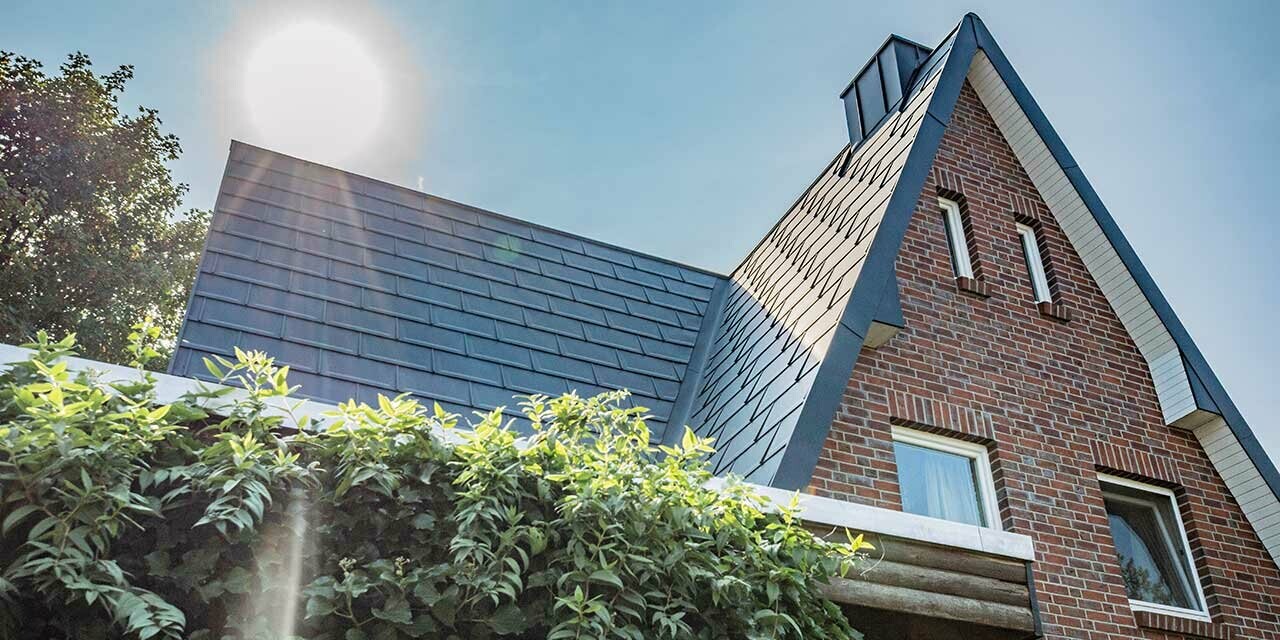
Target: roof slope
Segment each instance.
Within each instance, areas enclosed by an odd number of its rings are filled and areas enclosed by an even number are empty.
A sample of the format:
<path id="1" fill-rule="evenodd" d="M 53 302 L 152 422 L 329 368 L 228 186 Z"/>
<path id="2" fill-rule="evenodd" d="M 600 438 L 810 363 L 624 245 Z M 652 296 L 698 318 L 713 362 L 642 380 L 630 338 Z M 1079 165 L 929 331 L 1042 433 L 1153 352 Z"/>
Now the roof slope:
<path id="1" fill-rule="evenodd" d="M 414 393 L 465 415 L 499 406 L 515 407 L 513 396 L 533 393 L 558 394 L 573 390 L 589 396 L 612 387 L 631 389 L 636 404 L 650 408 L 657 437 L 672 416 L 703 319 L 723 277 L 236 142 L 232 146 L 199 273 L 171 373 L 208 378 L 200 357 L 210 353 L 227 354 L 233 345 L 265 350 L 290 367 L 303 395 L 332 402 L 353 398 L 371 401 L 379 394 Z"/>
<path id="2" fill-rule="evenodd" d="M 703 382 L 699 385 L 690 420 L 701 435 L 716 437 L 718 449 L 713 458 L 716 473 L 733 472 L 760 483 L 796 489 L 807 484 L 857 352 L 886 293 L 896 301 L 891 262 L 882 259 L 891 250 L 877 248 L 905 231 L 905 222 L 886 213 L 911 206 L 924 181 L 924 173 L 911 168 L 930 165 L 933 151 L 922 157 L 921 140 L 941 137 L 941 125 L 928 113 L 936 92 L 950 80 L 942 74 L 957 42 L 955 32 L 924 61 L 900 106 L 854 149 L 844 149 L 732 274 L 725 309 L 714 330 Z M 873 297 L 877 304 L 865 310 L 855 306 L 856 292 Z"/>

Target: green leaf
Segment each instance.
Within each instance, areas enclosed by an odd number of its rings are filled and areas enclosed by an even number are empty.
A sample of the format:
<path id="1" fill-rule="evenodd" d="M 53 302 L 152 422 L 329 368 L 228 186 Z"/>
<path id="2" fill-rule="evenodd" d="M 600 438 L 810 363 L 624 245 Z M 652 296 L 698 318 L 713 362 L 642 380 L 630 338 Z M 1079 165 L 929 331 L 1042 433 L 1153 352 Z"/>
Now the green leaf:
<path id="1" fill-rule="evenodd" d="M 400 595 L 396 595 L 388 598 L 383 608 L 374 608 L 371 613 L 377 618 L 400 624 L 410 624 L 412 621 L 412 613 L 409 605 L 406 599 Z"/>
<path id="2" fill-rule="evenodd" d="M 33 513 L 39 511 L 40 507 L 36 505 L 25 505 L 16 509 L 7 516 L 6 516 L 0 529 L 0 535 L 7 535 L 12 528 L 24 520 Z"/>
<path id="3" fill-rule="evenodd" d="M 621 590 L 624 586 L 621 580 L 612 570 L 606 569 L 598 569 L 591 574 L 589 578 L 590 582 L 597 582 L 607 584 Z"/>
<path id="4" fill-rule="evenodd" d="M 509 602 L 498 608 L 488 620 L 489 625 L 498 635 L 514 635 L 522 633 L 527 629 L 530 616 L 520 609 L 515 603 Z"/>

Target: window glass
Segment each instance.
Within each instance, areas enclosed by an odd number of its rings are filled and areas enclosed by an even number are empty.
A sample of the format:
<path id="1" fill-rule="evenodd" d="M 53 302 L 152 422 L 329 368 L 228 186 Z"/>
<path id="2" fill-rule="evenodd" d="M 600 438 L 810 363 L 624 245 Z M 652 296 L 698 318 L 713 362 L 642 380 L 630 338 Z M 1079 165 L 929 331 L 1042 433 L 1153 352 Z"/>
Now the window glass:
<path id="1" fill-rule="evenodd" d="M 974 278 L 973 270 L 959 205 L 954 201 L 939 197 L 939 204 L 943 215 L 952 261 L 953 271 L 957 277 Z"/>
<path id="2" fill-rule="evenodd" d="M 1180 609 L 1202 611 L 1198 588 L 1186 549 L 1185 536 L 1175 512 L 1172 496 L 1146 491 L 1128 486 L 1104 483 L 1103 488 L 1105 506 L 1121 572 L 1129 598 L 1136 601 Z"/>
<path id="3" fill-rule="evenodd" d="M 984 527 L 986 520 L 973 457 L 899 441 L 894 444 L 903 508 L 906 512 Z"/>
<path id="4" fill-rule="evenodd" d="M 1032 286 L 1033 294 L 1036 302 L 1050 302 L 1051 300 L 1044 262 L 1039 250 L 1036 232 L 1032 227 L 1018 223 L 1017 228 L 1023 247 L 1025 263 Z"/>

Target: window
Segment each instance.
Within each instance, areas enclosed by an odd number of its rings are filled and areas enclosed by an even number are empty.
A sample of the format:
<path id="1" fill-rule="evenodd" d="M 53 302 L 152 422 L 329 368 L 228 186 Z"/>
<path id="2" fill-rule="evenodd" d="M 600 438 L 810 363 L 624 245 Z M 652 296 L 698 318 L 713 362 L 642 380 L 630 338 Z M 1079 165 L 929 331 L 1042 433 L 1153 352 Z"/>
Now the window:
<path id="1" fill-rule="evenodd" d="M 1111 476 L 1101 476 L 1100 480 L 1106 510 L 1119 564 L 1131 606 L 1136 609 L 1207 619 L 1206 607 L 1173 493 L 1169 490 Z"/>
<path id="2" fill-rule="evenodd" d="M 1036 231 L 1029 225 L 1018 223 L 1016 228 L 1022 243 L 1025 262 L 1031 282 L 1033 294 L 1036 302 L 1052 302 L 1043 259 L 1040 253 Z"/>
<path id="3" fill-rule="evenodd" d="M 938 201 L 942 212 L 951 252 L 953 270 L 956 277 L 973 278 L 974 272 L 968 248 L 960 206 L 955 201 L 940 197 Z"/>
<path id="4" fill-rule="evenodd" d="M 896 427 L 893 431 L 894 446 L 903 510 L 907 512 L 971 525 L 998 528 L 998 511 L 987 448 L 981 445 Z"/>

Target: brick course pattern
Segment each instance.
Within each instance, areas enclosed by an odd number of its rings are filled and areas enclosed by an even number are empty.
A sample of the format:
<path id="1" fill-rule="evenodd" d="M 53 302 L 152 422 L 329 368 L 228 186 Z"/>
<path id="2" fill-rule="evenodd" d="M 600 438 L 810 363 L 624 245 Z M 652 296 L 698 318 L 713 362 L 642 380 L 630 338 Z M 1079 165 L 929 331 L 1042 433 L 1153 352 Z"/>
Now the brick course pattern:
<path id="1" fill-rule="evenodd" d="M 1032 536 L 1036 546 L 1036 582 L 1046 637 L 1102 640 L 1201 637 L 1251 639 L 1280 637 L 1280 573 L 1192 434 L 1165 426 L 1145 361 L 1051 214 L 972 88 L 965 86 L 899 253 L 897 269 L 906 326 L 883 347 L 862 351 L 809 488 L 816 494 L 892 509 L 902 508 L 891 439 L 891 424 L 907 424 L 990 443 L 1003 529 Z M 1186 624 L 1179 618 L 1131 612 L 1115 557 L 1097 476 L 1102 470 L 1175 488 L 1213 624 Z M 982 262 L 988 298 L 958 292 L 935 197 L 961 186 L 974 233 L 969 244 Z M 1055 302 L 1070 310 L 1070 323 L 1047 316 L 1034 303 L 1014 222 L 1018 216 L 1035 216 L 1055 269 Z"/>

